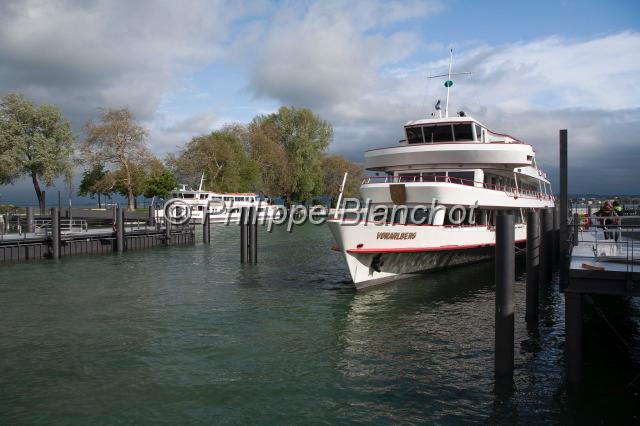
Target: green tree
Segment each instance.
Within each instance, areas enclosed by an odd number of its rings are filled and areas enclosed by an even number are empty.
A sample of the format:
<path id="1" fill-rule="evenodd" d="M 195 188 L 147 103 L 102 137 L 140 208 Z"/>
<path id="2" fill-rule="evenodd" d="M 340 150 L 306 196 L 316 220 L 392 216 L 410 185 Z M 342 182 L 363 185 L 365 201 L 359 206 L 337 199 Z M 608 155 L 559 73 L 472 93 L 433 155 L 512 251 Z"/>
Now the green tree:
<path id="1" fill-rule="evenodd" d="M 324 187 L 324 193 L 331 197 L 331 204 L 333 207 L 333 200 L 338 196 L 340 188 L 345 172 L 349 173 L 344 188 L 344 197 L 357 197 L 359 194 L 359 189 L 364 175 L 364 171 L 362 167 L 340 155 L 326 155 L 322 160 L 323 179 Z"/>
<path id="2" fill-rule="evenodd" d="M 98 198 L 98 206 L 101 207 L 101 195 L 108 195 L 110 192 L 108 186 L 105 184 L 106 180 L 105 178 L 108 172 L 104 170 L 103 165 L 95 165 L 84 172 L 77 194 L 80 196 L 87 196 L 93 199 L 97 194 Z"/>
<path id="3" fill-rule="evenodd" d="M 128 207 L 130 211 L 135 209 L 135 196 L 142 193 L 142 187 L 139 181 L 141 163 L 150 155 L 145 142 L 147 134 L 145 129 L 135 121 L 131 112 L 126 108 L 119 109 L 103 109 L 99 124 L 90 121 L 85 124 L 86 137 L 80 145 L 81 160 L 87 164 L 94 165 L 112 166 L 117 169 L 112 172 L 116 181 L 115 186 L 116 190 L 126 196 L 128 201 Z"/>
<path id="4" fill-rule="evenodd" d="M 249 158 L 239 137 L 226 131 L 216 131 L 208 135 L 195 137 L 189 142 L 178 156 L 173 155 L 168 157 L 168 163 L 175 173 L 180 182 L 197 186 L 203 172 L 205 175 L 207 189 L 222 192 L 236 192 L 253 190 L 256 184 L 257 170 L 256 164 Z"/>
<path id="5" fill-rule="evenodd" d="M 148 198 L 157 197 L 167 198 L 171 192 L 177 185 L 176 176 L 157 159 L 153 158 L 149 163 L 147 176 L 144 185 L 144 196 Z"/>
<path id="6" fill-rule="evenodd" d="M 255 118 L 247 127 L 247 147 L 250 157 L 258 167 L 257 176 L 257 188 L 266 194 L 275 195 L 281 195 L 290 194 L 291 184 L 292 179 L 288 172 L 289 168 L 288 163 L 288 155 L 284 147 L 278 143 L 278 129 L 274 120 L 266 120 L 265 116 Z"/>
<path id="7" fill-rule="evenodd" d="M 44 182 L 48 186 L 52 185 L 57 177 L 64 176 L 67 182 L 71 181 L 73 170 L 74 135 L 71 130 L 69 123 L 55 106 L 44 104 L 37 107 L 20 94 L 12 93 L 0 98 L 0 183 L 9 183 L 22 176 L 26 175 L 31 177 L 39 203 L 42 204 L 43 198 L 40 181 Z"/>
<path id="8" fill-rule="evenodd" d="M 281 107 L 278 112 L 269 115 L 256 117 L 250 126 L 255 131 L 250 131 L 251 144 L 259 146 L 266 146 L 270 156 L 277 155 L 278 151 L 271 145 L 274 141 L 284 150 L 286 162 L 272 161 L 272 169 L 266 176 L 271 185 L 275 185 L 275 168 L 285 167 L 280 173 L 280 179 L 286 183 L 280 195 L 297 200 L 307 200 L 316 195 L 320 195 L 323 188 L 322 159 L 333 137 L 333 130 L 331 124 L 323 120 L 316 114 L 306 108 Z M 252 150 L 253 154 L 262 152 L 259 148 Z"/>

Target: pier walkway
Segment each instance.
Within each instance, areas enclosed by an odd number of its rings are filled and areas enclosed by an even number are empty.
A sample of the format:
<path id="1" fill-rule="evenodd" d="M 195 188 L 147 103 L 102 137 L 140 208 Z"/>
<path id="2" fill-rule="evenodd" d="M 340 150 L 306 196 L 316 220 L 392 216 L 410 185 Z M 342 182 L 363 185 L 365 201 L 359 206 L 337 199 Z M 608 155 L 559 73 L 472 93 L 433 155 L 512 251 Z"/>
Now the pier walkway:
<path id="1" fill-rule="evenodd" d="M 587 229 L 579 227 L 571 254 L 569 269 L 569 281 L 565 292 L 611 294 L 630 296 L 640 296 L 640 242 L 626 236 L 626 235 L 639 229 L 634 227 L 617 228 L 613 227 L 606 232 L 618 233 L 618 241 L 611 239 L 605 239 L 605 231 L 599 227 L 592 226 Z"/>

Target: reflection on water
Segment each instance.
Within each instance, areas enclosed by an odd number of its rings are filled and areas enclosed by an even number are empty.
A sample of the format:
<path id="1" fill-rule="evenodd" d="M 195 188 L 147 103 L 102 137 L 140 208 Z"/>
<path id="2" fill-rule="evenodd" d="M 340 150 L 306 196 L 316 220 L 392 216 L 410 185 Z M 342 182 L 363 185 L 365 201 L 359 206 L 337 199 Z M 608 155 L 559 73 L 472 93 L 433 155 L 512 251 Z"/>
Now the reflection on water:
<path id="1" fill-rule="evenodd" d="M 348 422 L 399 423 L 482 421 L 498 422 L 583 421 L 614 420 L 624 423 L 632 421 L 638 401 L 634 387 L 624 388 L 638 371 L 638 331 L 639 307 L 628 302 L 605 301 L 604 311 L 625 313 L 610 322 L 628 326 L 620 332 L 631 346 L 621 348 L 598 317 L 588 314 L 587 322 L 596 335 L 586 336 L 588 381 L 581 391 L 569 391 L 562 383 L 563 302 L 556 288 L 544 292 L 539 326 L 524 323 L 524 276 L 516 282 L 516 370 L 512 392 L 502 396 L 493 382 L 493 264 L 489 262 L 415 277 L 357 294 L 352 288 L 340 254 L 329 250 L 333 240 L 325 228 L 307 226 L 288 234 L 277 228 L 273 234 L 260 233 L 259 265 L 239 265 L 237 227 L 212 227 L 212 246 L 173 247 L 109 256 L 86 256 L 62 261 L 2 266 L 0 273 L 0 424 L 99 423 L 344 423 Z"/>

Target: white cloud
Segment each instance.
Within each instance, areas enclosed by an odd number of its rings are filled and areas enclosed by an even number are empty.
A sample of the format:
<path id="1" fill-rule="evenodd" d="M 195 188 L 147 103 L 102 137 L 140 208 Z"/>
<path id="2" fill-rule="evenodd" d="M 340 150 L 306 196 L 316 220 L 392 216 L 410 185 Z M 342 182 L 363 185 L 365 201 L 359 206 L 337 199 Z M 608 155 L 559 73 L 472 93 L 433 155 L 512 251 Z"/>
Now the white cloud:
<path id="1" fill-rule="evenodd" d="M 439 11 L 439 3 L 409 2 L 398 3 L 376 2 L 328 2 L 317 2 L 307 9 L 297 10 L 286 9 L 276 16 L 266 36 L 264 47 L 253 67 L 250 87 L 257 96 L 275 98 L 286 104 L 323 108 L 336 104 L 357 100 L 381 84 L 377 71 L 382 67 L 402 60 L 409 56 L 420 42 L 418 34 L 406 31 L 389 31 L 382 33 L 379 28 L 411 18 L 421 17 Z"/>
<path id="2" fill-rule="evenodd" d="M 247 90 L 262 101 L 250 104 L 256 113 L 281 104 L 311 107 L 335 126 L 335 141 L 331 149 L 361 161 L 364 149 L 398 143 L 404 121 L 429 115 L 436 98 L 445 98 L 441 81 L 427 80 L 427 75 L 446 71 L 448 56 L 445 40 L 425 29 L 430 18 L 443 9 L 443 2 L 323 1 L 309 3 L 289 2 L 275 5 L 197 0 L 185 5 L 178 2 L 42 1 L 0 2 L 0 94 L 15 89 L 38 101 L 59 105 L 77 128 L 101 107 L 129 106 L 150 130 L 150 143 L 160 154 L 174 149 L 194 136 L 219 127 L 239 104 L 247 105 L 247 99 L 228 102 L 190 78 L 190 74 L 208 64 L 222 62 L 238 70 L 238 75 L 248 72 Z M 505 131 L 533 143 L 543 164 L 553 166 L 557 150 L 557 129 L 569 128 L 574 160 L 591 167 L 610 160 L 612 167 L 622 163 L 627 177 L 636 171 L 626 161 L 640 153 L 634 139 L 640 131 L 640 55 L 640 33 L 627 31 L 578 41 L 557 37 L 499 45 L 466 40 L 456 44 L 454 70 L 474 72 L 472 76 L 454 78 L 451 111 L 463 109 L 497 131 Z M 170 94 L 189 92 L 195 100 L 186 102 L 184 97 Z M 620 147 L 628 154 L 619 158 Z"/>
<path id="3" fill-rule="evenodd" d="M 627 161 L 640 155 L 640 147 L 636 142 L 640 127 L 640 86 L 636 83 L 640 70 L 640 56 L 630 53 L 640 51 L 640 34 L 631 31 L 580 41 L 568 40 L 557 37 L 498 46 L 472 45 L 455 52 L 454 70 L 474 72 L 470 77 L 456 77 L 452 96 L 451 113 L 463 109 L 497 131 L 507 132 L 533 144 L 542 165 L 552 173 L 556 173 L 558 129 L 568 127 L 571 137 L 572 163 L 582 177 L 573 181 L 572 188 L 585 191 L 589 187 L 601 192 L 608 190 L 591 170 L 603 169 L 619 190 L 632 191 L 636 168 Z M 334 124 L 336 138 L 331 150 L 347 154 L 356 161 L 361 161 L 365 148 L 394 145 L 402 136 L 402 124 L 408 120 L 426 116 L 432 111 L 436 98 L 445 98 L 445 90 L 441 81 L 427 81 L 425 76 L 446 71 L 449 53 L 443 48 L 441 58 L 419 66 L 389 65 L 406 57 L 407 53 L 377 62 L 371 61 L 361 65 L 351 65 L 349 51 L 355 47 L 344 42 L 337 49 L 343 56 L 329 55 L 312 43 L 300 43 L 306 47 L 280 42 L 278 48 L 279 61 L 285 69 L 286 57 L 293 56 L 295 65 L 281 74 L 274 73 L 268 85 L 271 95 L 284 102 L 315 107 L 320 114 Z M 301 64 L 313 64 L 328 61 L 336 74 L 327 73 L 323 68 L 303 68 Z M 395 45 L 389 38 L 378 40 L 380 44 Z M 309 83 L 315 79 L 322 82 L 317 90 Z M 367 84 L 361 84 L 355 75 L 365 75 Z M 357 43 L 363 43 L 367 36 L 360 36 Z M 295 97 L 286 91 L 295 87 Z"/>
<path id="4" fill-rule="evenodd" d="M 179 2 L 161 1 L 112 2 L 108 1 L 41 1 L 12 2 L 0 4 L 0 91 L 20 90 L 40 102 L 46 101 L 59 105 L 77 126 L 94 114 L 97 107 L 129 106 L 138 117 L 148 119 L 153 116 L 163 96 L 175 83 L 176 76 L 183 72 L 194 69 L 223 55 L 231 23 L 252 12 L 245 4 L 235 2 L 231 8 L 221 1 L 193 1 L 187 6 Z"/>

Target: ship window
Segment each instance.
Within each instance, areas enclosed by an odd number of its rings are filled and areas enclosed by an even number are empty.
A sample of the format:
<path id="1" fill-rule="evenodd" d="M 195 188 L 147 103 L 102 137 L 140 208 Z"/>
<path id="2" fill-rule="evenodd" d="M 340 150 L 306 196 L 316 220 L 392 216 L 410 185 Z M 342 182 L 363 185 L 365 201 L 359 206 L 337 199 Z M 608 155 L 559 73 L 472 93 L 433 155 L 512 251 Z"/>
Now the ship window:
<path id="1" fill-rule="evenodd" d="M 186 193 L 182 195 L 182 198 L 189 199 L 195 198 L 195 194 L 188 194 Z"/>
<path id="2" fill-rule="evenodd" d="M 477 141 L 481 141 L 481 127 L 477 124 L 475 124 L 476 139 Z"/>
<path id="3" fill-rule="evenodd" d="M 448 172 L 449 181 L 452 183 L 467 185 L 472 186 L 474 185 L 474 172 L 452 172 Z"/>
<path id="4" fill-rule="evenodd" d="M 429 142 L 449 142 L 453 141 L 453 137 L 451 125 L 447 125 L 433 126 L 424 127 L 424 131 L 425 139 Z"/>
<path id="5" fill-rule="evenodd" d="M 200 199 L 206 199 L 207 197 L 207 195 L 205 194 L 200 194 Z"/>
<path id="6" fill-rule="evenodd" d="M 445 182 L 446 180 L 446 172 L 442 171 L 443 172 L 426 172 L 422 173 L 422 180 L 425 182 Z"/>
<path id="7" fill-rule="evenodd" d="M 400 173 L 399 176 L 399 182 L 419 182 L 420 180 L 420 174 L 418 173 Z"/>
<path id="8" fill-rule="evenodd" d="M 224 197 L 224 201 L 233 201 L 233 197 Z"/>
<path id="9" fill-rule="evenodd" d="M 411 127 L 406 129 L 408 143 L 411 144 L 419 144 L 424 143 L 422 136 L 422 129 L 419 127 Z"/>
<path id="10" fill-rule="evenodd" d="M 472 124 L 453 124 L 453 129 L 455 137 L 455 141 L 473 141 Z"/>

